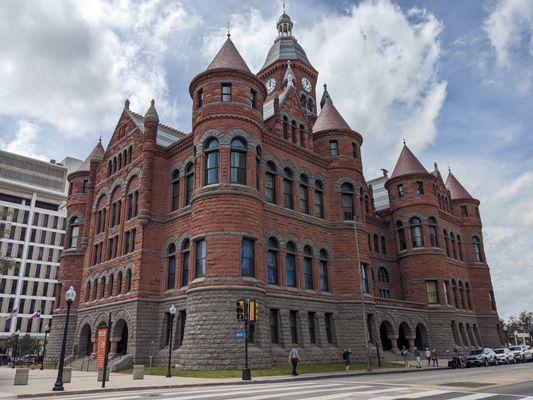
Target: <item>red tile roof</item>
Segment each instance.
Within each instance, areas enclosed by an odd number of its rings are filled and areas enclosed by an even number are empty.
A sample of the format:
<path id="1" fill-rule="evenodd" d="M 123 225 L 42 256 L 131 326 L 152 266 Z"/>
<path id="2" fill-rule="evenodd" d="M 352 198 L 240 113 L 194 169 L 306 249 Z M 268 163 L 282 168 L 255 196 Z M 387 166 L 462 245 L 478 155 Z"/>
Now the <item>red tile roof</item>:
<path id="1" fill-rule="evenodd" d="M 471 199 L 472 197 L 466 189 L 462 185 L 450 171 L 446 180 L 445 184 L 447 188 L 450 192 L 452 199 Z"/>
<path id="2" fill-rule="evenodd" d="M 251 73 L 251 71 L 242 57 L 229 37 L 227 39 L 217 54 L 209 65 L 206 70 L 221 68 L 225 68 L 241 70 L 246 72 Z"/>
<path id="3" fill-rule="evenodd" d="M 391 177 L 392 178 L 403 175 L 421 173 L 428 173 L 428 172 L 416 157 L 410 150 L 406 145 L 404 145 L 397 162 L 392 174 Z"/>
<path id="4" fill-rule="evenodd" d="M 352 130 L 347 123 L 338 111 L 333 104 L 331 100 L 325 102 L 315 123 L 313 127 L 313 133 L 326 130 Z"/>

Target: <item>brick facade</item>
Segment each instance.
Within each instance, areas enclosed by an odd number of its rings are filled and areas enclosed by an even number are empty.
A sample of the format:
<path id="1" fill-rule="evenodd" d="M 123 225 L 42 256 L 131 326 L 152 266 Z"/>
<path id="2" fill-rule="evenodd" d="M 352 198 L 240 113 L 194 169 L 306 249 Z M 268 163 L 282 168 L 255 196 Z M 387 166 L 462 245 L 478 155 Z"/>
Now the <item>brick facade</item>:
<path id="1" fill-rule="evenodd" d="M 130 110 L 128 100 L 107 149 L 97 147 L 80 170 L 68 176 L 73 188 L 67 204 L 68 218 L 81 215 L 82 233 L 75 247 L 63 251 L 59 278 L 64 291 L 71 284 L 79 294 L 73 306 L 73 326 L 69 348 L 76 356 L 93 351 L 96 329 L 113 313 L 112 354 L 131 354 L 134 362 L 147 362 L 153 340 L 156 360 L 163 363 L 168 354 L 166 313 L 172 303 L 178 309 L 173 325 L 173 361 L 186 369 L 242 368 L 242 341 L 234 336 L 241 327 L 236 321 L 235 302 L 245 296 L 259 301 L 259 317 L 250 351 L 252 369 L 284 363 L 294 340 L 302 350 L 303 362 L 337 362 L 344 348 L 351 347 L 357 360 L 365 358 L 364 317 L 367 321 L 370 338 L 384 351 L 397 351 L 398 347 L 434 346 L 441 350 L 498 345 L 500 336 L 488 265 L 483 254 L 481 226 L 477 202 L 451 174 L 445 184 L 438 170 L 429 173 L 405 146 L 392 176 L 369 181 L 364 178 L 361 157 L 362 135 L 350 129 L 334 106 L 326 89 L 319 103 L 314 90 L 318 75 L 292 35 L 292 23 L 286 14 L 278 21 L 279 38 L 295 47 L 286 54 L 271 51 L 263 69 L 256 75 L 251 73 L 229 38 L 208 68 L 193 79 L 189 87 L 193 103 L 191 133 L 185 134 L 160 123 L 153 101 L 144 118 Z M 57 357 L 65 305 L 64 298 L 57 299 L 49 357 Z M 375 210 L 372 188 L 379 180 L 389 192 L 389 206 Z M 82 192 L 83 181 L 89 179 L 88 191 Z M 357 266 L 361 261 L 367 278 Z"/>

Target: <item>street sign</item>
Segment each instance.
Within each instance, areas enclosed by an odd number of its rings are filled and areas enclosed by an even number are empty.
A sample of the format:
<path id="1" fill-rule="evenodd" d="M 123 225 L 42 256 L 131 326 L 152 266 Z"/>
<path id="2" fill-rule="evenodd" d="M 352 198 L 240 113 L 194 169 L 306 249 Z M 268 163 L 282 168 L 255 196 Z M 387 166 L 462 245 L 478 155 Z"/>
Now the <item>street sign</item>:
<path id="1" fill-rule="evenodd" d="M 236 333 L 236 337 L 238 337 L 245 338 L 246 336 L 246 332 L 244 331 L 237 331 Z"/>

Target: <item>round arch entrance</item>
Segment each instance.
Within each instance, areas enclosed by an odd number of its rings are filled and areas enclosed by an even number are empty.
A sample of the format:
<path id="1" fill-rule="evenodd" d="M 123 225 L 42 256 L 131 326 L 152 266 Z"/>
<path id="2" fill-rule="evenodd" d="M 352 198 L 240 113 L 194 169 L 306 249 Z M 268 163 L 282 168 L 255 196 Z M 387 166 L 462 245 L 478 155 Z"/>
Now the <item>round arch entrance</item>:
<path id="1" fill-rule="evenodd" d="M 90 325 L 86 323 L 82 328 L 80 334 L 78 351 L 79 355 L 84 355 L 91 354 L 93 350 L 93 344 L 91 336 L 91 329 Z"/>
<path id="2" fill-rule="evenodd" d="M 114 332 L 113 336 L 120 338 L 117 344 L 117 354 L 122 355 L 127 354 L 129 333 L 127 324 L 125 320 L 121 319 L 115 323 L 115 325 L 113 330 Z"/>
<path id="3" fill-rule="evenodd" d="M 420 349 L 426 348 L 430 348 L 429 347 L 428 333 L 426 328 L 422 323 L 418 323 L 416 327 L 416 329 L 415 346 Z"/>
<path id="4" fill-rule="evenodd" d="M 390 338 L 393 334 L 393 329 L 392 324 L 388 321 L 383 321 L 380 325 L 379 331 L 382 347 L 384 351 L 388 351 L 392 349 L 393 346 Z"/>
<path id="5" fill-rule="evenodd" d="M 402 322 L 399 327 L 399 336 L 397 341 L 397 345 L 399 349 L 405 348 L 408 349 L 410 348 L 409 339 L 407 339 L 411 337 L 411 331 L 409 327 L 406 322 Z"/>

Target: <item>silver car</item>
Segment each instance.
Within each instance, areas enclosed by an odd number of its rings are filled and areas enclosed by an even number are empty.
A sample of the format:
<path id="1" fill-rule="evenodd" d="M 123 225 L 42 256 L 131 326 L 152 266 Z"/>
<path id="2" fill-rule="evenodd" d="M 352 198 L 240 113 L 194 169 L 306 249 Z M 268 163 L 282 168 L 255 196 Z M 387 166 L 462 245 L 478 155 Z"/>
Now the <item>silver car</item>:
<path id="1" fill-rule="evenodd" d="M 519 361 L 524 362 L 529 361 L 533 359 L 533 353 L 530 349 L 525 346 L 521 345 L 517 345 L 519 346 L 511 346 L 508 348 L 514 355 L 516 360 Z"/>
<path id="2" fill-rule="evenodd" d="M 515 363 L 516 365 L 517 360 L 515 357 L 514 353 L 512 352 L 507 348 L 498 348 L 493 350 L 496 354 L 496 363 L 499 364 L 506 364 Z"/>

